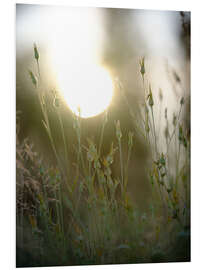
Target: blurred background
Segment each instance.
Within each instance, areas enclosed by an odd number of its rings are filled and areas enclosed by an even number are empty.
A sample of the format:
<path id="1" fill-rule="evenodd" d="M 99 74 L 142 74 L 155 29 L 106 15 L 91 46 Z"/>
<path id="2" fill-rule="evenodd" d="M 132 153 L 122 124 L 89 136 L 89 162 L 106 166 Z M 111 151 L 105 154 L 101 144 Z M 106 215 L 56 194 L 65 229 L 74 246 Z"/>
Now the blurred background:
<path id="1" fill-rule="evenodd" d="M 74 93 L 75 85 L 80 85 L 84 95 L 86 90 L 83 84 L 82 77 L 95 78 L 95 92 L 100 84 L 91 72 L 94 65 L 99 66 L 106 70 L 112 81 L 113 88 L 108 101 L 108 116 L 109 120 L 104 133 L 104 141 L 102 151 L 103 156 L 108 152 L 112 141 L 116 142 L 114 121 L 120 120 L 124 143 L 129 135 L 124 130 L 133 130 L 132 120 L 129 116 L 129 109 L 116 82 L 119 81 L 128 101 L 139 121 L 139 108 L 143 101 L 143 86 L 140 71 L 139 60 L 145 56 L 146 79 L 151 85 L 156 106 L 155 113 L 156 124 L 159 130 L 159 135 L 158 139 L 160 144 L 164 135 L 164 110 L 167 106 L 169 113 L 168 117 L 171 122 L 173 114 L 178 112 L 181 97 L 184 96 L 186 101 L 186 110 L 184 114 L 184 120 L 189 129 L 190 123 L 190 24 L 190 13 L 175 11 L 159 11 L 124 9 L 108 8 L 80 8 L 17 4 L 16 9 L 16 109 L 19 114 L 19 137 L 21 141 L 28 136 L 32 142 L 37 152 L 39 152 L 47 166 L 55 165 L 55 158 L 41 120 L 42 116 L 35 89 L 33 87 L 28 73 L 30 69 L 37 75 L 37 69 L 33 53 L 33 44 L 36 43 L 40 54 L 40 72 L 43 79 L 42 84 L 43 91 L 51 95 L 53 91 L 57 91 L 61 98 L 60 109 L 62 113 L 70 160 L 72 164 L 76 156 L 75 150 L 76 138 L 72 120 L 73 113 L 68 103 Z M 136 200 L 143 205 L 143 199 L 150 195 L 150 188 L 146 180 L 145 168 L 149 154 L 146 147 L 139 134 L 135 134 L 135 147 L 129 171 L 130 184 L 137 192 Z M 100 113 L 86 118 L 82 118 L 82 143 L 87 144 L 87 137 L 92 138 L 97 144 L 99 141 L 104 114 L 101 110 Z M 63 151 L 63 144 L 58 132 L 56 117 L 52 109 L 52 102 L 50 97 L 51 128 L 58 145 L 57 147 Z M 115 167 L 115 176 L 118 169 Z"/>

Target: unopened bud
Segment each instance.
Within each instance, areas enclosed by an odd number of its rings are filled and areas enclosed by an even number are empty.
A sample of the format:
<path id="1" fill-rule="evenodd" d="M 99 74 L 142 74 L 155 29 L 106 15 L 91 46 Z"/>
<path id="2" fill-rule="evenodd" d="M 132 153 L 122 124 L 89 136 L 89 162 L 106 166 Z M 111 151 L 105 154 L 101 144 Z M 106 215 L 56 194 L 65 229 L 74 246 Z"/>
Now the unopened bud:
<path id="1" fill-rule="evenodd" d="M 31 78 L 32 82 L 36 87 L 37 84 L 37 80 L 35 76 L 32 72 L 33 71 L 28 70 L 30 71 L 28 71 Z"/>
<path id="2" fill-rule="evenodd" d="M 36 44 L 34 42 L 34 56 L 37 62 L 39 59 L 39 55 Z"/>

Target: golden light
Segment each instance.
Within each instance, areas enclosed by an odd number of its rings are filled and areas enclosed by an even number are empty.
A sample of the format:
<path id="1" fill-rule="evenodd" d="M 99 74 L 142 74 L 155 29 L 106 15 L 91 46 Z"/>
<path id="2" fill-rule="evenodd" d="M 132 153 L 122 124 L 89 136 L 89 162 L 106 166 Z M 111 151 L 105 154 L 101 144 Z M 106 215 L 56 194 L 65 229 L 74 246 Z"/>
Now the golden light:
<path id="1" fill-rule="evenodd" d="M 59 83 L 60 89 L 65 99 L 68 106 L 75 114 L 79 115 L 78 108 L 80 108 L 80 116 L 85 118 L 94 116 L 99 114 L 103 112 L 109 105 L 112 99 L 113 93 L 113 84 L 110 76 L 108 72 L 102 67 L 95 65 L 86 65 L 81 70 L 77 70 L 74 72 L 70 72 L 70 74 L 66 74 L 66 72 L 61 70 L 59 78 Z"/>
<path id="2" fill-rule="evenodd" d="M 54 34 L 50 36 L 49 43 L 51 49 L 50 53 L 55 71 L 59 88 L 68 106 L 74 113 L 78 114 L 78 107 L 80 107 L 80 113 L 81 117 L 91 117 L 101 113 L 108 107 L 112 99 L 113 93 L 113 84 L 110 75 L 106 69 L 99 65 L 101 59 L 103 42 L 103 37 L 102 26 L 100 18 L 100 12 L 96 9 L 78 9 L 70 8 L 67 10 L 59 9 L 58 11 L 54 10 L 53 15 L 49 13 L 50 19 L 49 21 L 50 27 Z"/>

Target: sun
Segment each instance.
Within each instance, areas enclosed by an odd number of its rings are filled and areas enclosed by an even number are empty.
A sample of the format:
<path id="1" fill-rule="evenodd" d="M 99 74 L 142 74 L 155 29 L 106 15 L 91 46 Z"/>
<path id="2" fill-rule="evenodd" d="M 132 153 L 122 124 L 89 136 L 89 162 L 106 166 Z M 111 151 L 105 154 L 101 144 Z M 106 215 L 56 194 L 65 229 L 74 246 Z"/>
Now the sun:
<path id="1" fill-rule="evenodd" d="M 60 73 L 59 80 L 59 86 L 63 96 L 66 102 L 68 107 L 77 115 L 79 115 L 84 118 L 92 117 L 97 115 L 103 112 L 110 105 L 113 95 L 113 83 L 110 75 L 108 71 L 104 68 L 95 64 L 96 65 L 84 65 L 83 68 L 72 70 L 66 74 L 64 71 Z"/>
<path id="2" fill-rule="evenodd" d="M 110 104 L 114 93 L 114 89 L 111 77 L 109 71 L 99 64 L 104 62 L 102 61 L 104 38 L 101 16 L 98 10 L 86 9 L 79 9 L 69 8 L 71 9 L 54 11 L 49 18 L 50 29 L 54 34 L 50 35 L 48 48 L 53 69 L 56 75 L 58 87 L 68 106 L 75 114 L 78 114 L 78 108 L 80 108 L 80 116 L 86 118 L 95 116 L 103 112 Z"/>

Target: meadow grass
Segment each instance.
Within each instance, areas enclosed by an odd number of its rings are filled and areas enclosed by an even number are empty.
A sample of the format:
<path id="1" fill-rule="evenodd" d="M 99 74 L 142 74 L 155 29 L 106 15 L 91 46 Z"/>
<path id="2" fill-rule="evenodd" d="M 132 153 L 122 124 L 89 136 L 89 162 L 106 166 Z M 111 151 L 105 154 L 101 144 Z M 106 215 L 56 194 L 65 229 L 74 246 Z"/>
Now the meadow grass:
<path id="1" fill-rule="evenodd" d="M 165 120 L 166 128 L 163 138 L 164 143 L 159 144 L 157 140 L 158 134 L 157 119 L 155 119 L 153 89 L 146 79 L 145 58 L 140 59 L 140 73 L 143 83 L 144 100 L 140 108 L 140 122 L 136 121 L 136 117 L 129 103 L 121 82 L 117 79 L 116 83 L 121 90 L 123 100 L 127 105 L 134 124 L 134 131 L 128 131 L 128 142 L 123 141 L 123 136 L 119 118 L 115 123 L 115 132 L 116 144 L 112 142 L 108 154 L 103 157 L 102 153 L 103 139 L 108 118 L 108 109 L 104 114 L 99 143 L 98 145 L 91 139 L 87 137 L 87 145 L 83 144 L 81 140 L 82 127 L 79 107 L 79 116 L 73 115 L 73 128 L 77 141 L 76 149 L 77 161 L 73 166 L 68 155 L 68 144 L 65 133 L 63 120 L 60 109 L 61 101 L 58 94 L 55 90 L 52 95 L 53 109 L 58 119 L 64 152 L 59 152 L 52 132 L 46 94 L 43 90 L 40 69 L 40 58 L 36 43 L 34 49 L 34 57 L 37 67 L 37 76 L 33 71 L 29 71 L 30 78 L 37 93 L 43 117 L 42 121 L 48 137 L 57 162 L 57 167 L 46 167 L 40 158 L 40 154 L 35 152 L 32 143 L 27 139 L 20 143 L 17 136 L 17 159 L 17 209 L 17 266 L 79 265 L 88 264 L 103 264 L 182 261 L 190 261 L 190 141 L 189 134 L 182 120 L 182 113 L 184 105 L 184 97 L 179 101 L 180 108 L 178 114 L 173 114 L 173 123 L 169 122 L 167 108 L 165 112 Z M 128 171 L 134 145 L 136 144 L 135 135 L 137 134 L 143 138 L 150 154 L 147 172 L 148 180 L 152 189 L 152 194 L 148 208 L 145 212 L 141 211 L 129 196 L 128 185 Z M 114 177 L 113 168 L 117 154 L 119 158 L 119 177 Z M 126 142 L 127 156 L 123 155 L 123 146 Z M 74 170 L 74 175 L 69 172 Z M 161 97 L 159 107 L 162 101 Z"/>

